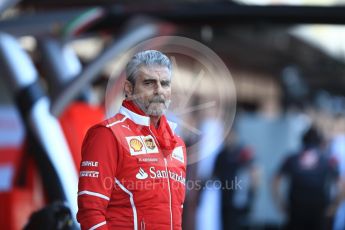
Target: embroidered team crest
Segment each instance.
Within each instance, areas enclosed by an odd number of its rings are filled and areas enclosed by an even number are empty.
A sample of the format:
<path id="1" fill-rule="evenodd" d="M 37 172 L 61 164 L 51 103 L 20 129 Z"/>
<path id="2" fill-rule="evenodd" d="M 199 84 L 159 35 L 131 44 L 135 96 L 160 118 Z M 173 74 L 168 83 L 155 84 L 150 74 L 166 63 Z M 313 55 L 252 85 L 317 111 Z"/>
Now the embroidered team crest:
<path id="1" fill-rule="evenodd" d="M 137 153 L 142 151 L 143 145 L 140 140 L 136 139 L 138 138 L 134 138 L 129 141 L 129 146 L 130 144 L 131 150 L 132 148 L 134 152 L 138 152 Z"/>
<path id="2" fill-rule="evenodd" d="M 150 137 L 149 137 L 145 139 L 145 143 L 146 147 L 152 150 L 156 147 L 154 142 L 152 138 Z"/>
<path id="3" fill-rule="evenodd" d="M 142 138 L 145 144 L 146 150 L 148 154 L 154 153 L 158 153 L 159 152 L 156 144 L 154 138 L 150 135 L 146 136 L 143 136 Z"/>

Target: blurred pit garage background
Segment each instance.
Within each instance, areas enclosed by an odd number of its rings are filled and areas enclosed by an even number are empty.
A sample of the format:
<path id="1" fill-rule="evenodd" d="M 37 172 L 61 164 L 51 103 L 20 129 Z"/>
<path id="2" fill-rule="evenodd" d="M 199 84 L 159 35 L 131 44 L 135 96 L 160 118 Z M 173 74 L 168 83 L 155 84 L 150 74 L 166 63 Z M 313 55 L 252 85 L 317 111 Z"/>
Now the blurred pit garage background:
<path id="1" fill-rule="evenodd" d="M 174 74 L 174 96 L 184 95 L 190 89 L 194 89 L 186 103 L 192 109 L 181 118 L 185 124 L 178 130 L 187 143 L 198 146 L 192 151 L 205 157 L 188 166 L 188 180 L 192 182 L 212 180 L 216 158 L 221 148 L 228 140 L 224 129 L 230 128 L 236 132 L 236 140 L 251 149 L 256 170 L 256 190 L 250 201 L 250 207 L 241 228 L 246 229 L 282 229 L 287 217 L 274 206 L 271 190 L 272 178 L 286 156 L 298 150 L 301 145 L 301 136 L 313 123 L 324 136 L 324 144 L 328 154 L 335 157 L 339 165 L 341 180 L 345 179 L 345 0 L 241 0 L 235 1 L 177 0 L 150 1 L 110 0 L 2 0 L 0 6 L 0 229 L 23 229 L 29 222 L 49 225 L 56 221 L 71 229 L 79 229 L 74 216 L 77 210 L 76 193 L 81 143 L 88 127 L 114 114 L 105 107 L 110 78 L 123 66 L 127 51 L 145 40 L 160 36 L 178 36 L 192 39 L 201 43 L 215 52 L 230 70 L 235 89 L 234 96 L 225 97 L 225 101 L 216 108 L 233 113 L 228 119 L 234 121 L 232 126 L 215 116 L 211 110 L 197 106 L 218 95 L 217 89 L 210 79 L 202 79 L 201 87 L 193 87 L 197 78 L 197 66 L 177 55 L 174 65 L 181 67 Z M 199 189 L 192 187 L 187 190 L 182 229 L 221 229 L 220 192 L 215 187 Z M 121 81 L 115 77 L 112 81 L 112 99 L 118 102 L 123 99 Z M 198 142 L 200 135 L 207 135 L 206 140 Z M 335 219 L 336 209 L 330 218 Z"/>

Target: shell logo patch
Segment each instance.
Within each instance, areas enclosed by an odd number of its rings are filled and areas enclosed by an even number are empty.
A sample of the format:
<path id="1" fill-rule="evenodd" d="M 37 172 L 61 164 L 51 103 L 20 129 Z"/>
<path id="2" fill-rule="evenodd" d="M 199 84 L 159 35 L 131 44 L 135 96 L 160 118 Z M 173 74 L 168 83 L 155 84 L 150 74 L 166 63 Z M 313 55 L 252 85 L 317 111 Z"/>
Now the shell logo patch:
<path id="1" fill-rule="evenodd" d="M 133 152 L 140 152 L 142 149 L 143 145 L 137 138 L 133 138 L 132 140 L 131 138 L 129 145 L 130 143 L 130 147 L 135 151 Z"/>
<path id="2" fill-rule="evenodd" d="M 159 153 L 159 151 L 154 139 L 151 135 L 147 135 L 149 136 L 132 136 L 126 137 L 126 138 L 129 148 L 130 153 L 132 156 L 137 155 L 146 154 Z"/>

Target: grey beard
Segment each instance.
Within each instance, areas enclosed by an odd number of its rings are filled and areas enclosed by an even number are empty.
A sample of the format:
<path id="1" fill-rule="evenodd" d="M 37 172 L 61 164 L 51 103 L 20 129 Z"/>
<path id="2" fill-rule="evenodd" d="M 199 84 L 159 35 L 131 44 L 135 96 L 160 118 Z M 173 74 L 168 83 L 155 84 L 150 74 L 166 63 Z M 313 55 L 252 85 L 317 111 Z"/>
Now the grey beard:
<path id="1" fill-rule="evenodd" d="M 165 108 L 163 109 L 149 109 L 149 106 L 151 102 L 150 103 L 146 105 L 139 99 L 133 99 L 134 103 L 147 115 L 152 116 L 159 116 L 164 115 L 170 104 L 171 100 L 164 101 Z"/>

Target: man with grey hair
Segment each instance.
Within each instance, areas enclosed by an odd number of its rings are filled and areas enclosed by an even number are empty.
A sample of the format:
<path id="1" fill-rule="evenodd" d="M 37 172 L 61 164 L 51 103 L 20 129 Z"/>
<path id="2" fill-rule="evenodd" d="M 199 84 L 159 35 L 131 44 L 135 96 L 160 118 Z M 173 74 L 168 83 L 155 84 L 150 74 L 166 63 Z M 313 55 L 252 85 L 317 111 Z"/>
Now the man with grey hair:
<path id="1" fill-rule="evenodd" d="M 171 91 L 171 63 L 167 56 L 163 55 L 161 52 L 153 50 L 148 50 L 137 54 L 131 59 L 126 68 L 127 80 L 124 89 L 126 97 L 130 100 L 133 100 L 136 105 L 147 115 L 152 116 L 156 126 L 159 117 L 166 111 L 170 103 Z"/>
<path id="2" fill-rule="evenodd" d="M 127 78 L 124 85 L 125 98 L 118 114 L 111 118 L 90 128 L 84 140 L 82 148 L 82 161 L 80 167 L 78 202 L 79 208 L 77 218 L 83 229 L 172 229 L 177 230 L 181 229 L 183 205 L 185 195 L 186 157 L 186 147 L 181 138 L 174 134 L 175 124 L 168 121 L 164 115 L 169 106 L 171 98 L 171 87 L 172 67 L 169 58 L 159 51 L 147 50 L 135 54 L 127 65 L 126 70 Z"/>

